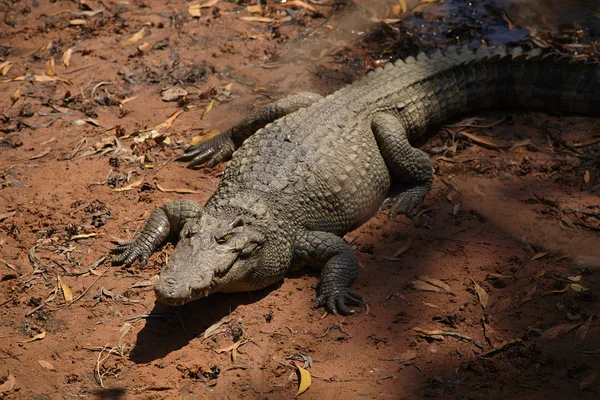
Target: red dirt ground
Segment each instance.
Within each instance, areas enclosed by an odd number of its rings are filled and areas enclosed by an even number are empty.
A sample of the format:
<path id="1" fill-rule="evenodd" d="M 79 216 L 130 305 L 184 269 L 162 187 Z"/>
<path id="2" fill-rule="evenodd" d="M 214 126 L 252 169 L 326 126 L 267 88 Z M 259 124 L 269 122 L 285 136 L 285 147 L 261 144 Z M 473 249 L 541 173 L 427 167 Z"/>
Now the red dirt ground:
<path id="1" fill-rule="evenodd" d="M 333 316 L 312 309 L 318 275 L 310 271 L 295 272 L 278 285 L 259 292 L 217 295 L 176 308 L 156 304 L 151 285 L 171 251 L 171 245 L 152 257 L 147 267 L 120 268 L 94 263 L 112 247 L 111 238 L 133 239 L 154 207 L 175 199 L 206 201 L 218 183 L 219 171 L 194 171 L 171 161 L 193 137 L 227 128 L 260 105 L 297 91 L 331 92 L 363 72 L 337 52 L 360 35 L 365 16 L 318 18 L 301 8 L 297 23 L 280 24 L 285 14 L 265 13 L 282 26 L 240 19 L 259 16 L 229 2 L 202 9 L 200 18 L 192 18 L 184 1 L 86 1 L 87 7 L 64 1 L 31 3 L 17 0 L 3 4 L 5 22 L 0 33 L 0 62 L 15 62 L 0 83 L 0 305 L 0 399 L 128 398 L 151 399 L 243 398 L 278 399 L 295 397 L 298 382 L 289 357 L 304 354 L 312 358 L 312 384 L 302 399 L 521 398 L 536 399 L 597 398 L 600 381 L 599 269 L 600 254 L 598 190 L 599 152 L 597 119 L 528 112 L 479 112 L 480 126 L 503 120 L 490 128 L 451 127 L 432 133 L 420 147 L 432 154 L 436 171 L 435 185 L 416 218 L 386 218 L 384 211 L 348 236 L 362 264 L 355 287 L 370 305 L 349 317 Z M 189 94 L 178 102 L 161 102 L 162 89 L 182 86 Z M 55 74 L 66 81 L 34 82 L 29 75 L 45 75 L 50 58 L 55 58 Z M 142 141 L 143 133 L 163 123 L 178 110 L 184 111 L 155 137 Z M 487 307 L 483 308 L 473 282 L 488 294 Z M 61 63 L 65 50 L 74 48 L 68 68 Z M 478 144 L 458 132 L 463 131 L 493 144 Z M 205 340 L 205 329 L 218 322 L 223 324 Z M 104 14 L 77 15 L 70 12 L 101 9 Z M 231 344 L 248 339 L 233 358 Z M 144 37 L 135 43 L 125 42 L 142 29 Z M 186 189 L 197 193 L 181 194 L 163 189 Z M 328 15 L 332 7 L 318 6 L 318 10 Z"/>

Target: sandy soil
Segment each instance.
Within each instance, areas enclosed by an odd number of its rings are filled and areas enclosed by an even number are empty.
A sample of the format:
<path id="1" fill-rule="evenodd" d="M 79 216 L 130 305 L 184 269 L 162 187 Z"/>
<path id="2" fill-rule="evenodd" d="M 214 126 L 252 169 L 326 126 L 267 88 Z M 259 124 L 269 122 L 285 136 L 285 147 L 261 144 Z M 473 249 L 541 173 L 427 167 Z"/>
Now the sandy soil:
<path id="1" fill-rule="evenodd" d="M 246 6 L 223 2 L 200 10 L 199 18 L 190 17 L 187 3 L 180 1 L 1 1 L 0 74 L 6 60 L 14 63 L 0 81 L 0 396 L 9 399 L 125 398 L 154 399 L 243 398 L 274 399 L 293 398 L 299 384 L 294 366 L 310 356 L 312 384 L 302 399 L 521 398 L 536 399 L 597 398 L 600 381 L 600 326 L 597 321 L 600 284 L 600 211 L 598 193 L 599 120 L 521 111 L 484 111 L 429 135 L 419 146 L 433 156 L 436 174 L 434 186 L 416 218 L 386 218 L 384 211 L 347 237 L 360 258 L 361 270 L 355 287 L 370 305 L 349 317 L 333 316 L 312 309 L 318 273 L 297 271 L 275 286 L 259 292 L 217 295 L 176 308 L 155 304 L 152 283 L 173 248 L 169 245 L 152 257 L 147 267 L 113 268 L 106 256 L 115 238 L 133 239 L 154 207 L 175 199 L 206 201 L 217 185 L 221 169 L 192 171 L 172 161 L 192 138 L 224 130 L 262 104 L 301 90 L 329 93 L 384 61 L 362 42 L 370 13 L 350 6 L 315 6 L 318 14 L 299 6 L 295 21 L 272 2 L 261 14 L 248 11 Z M 168 88 L 184 89 L 187 93 L 171 103 L 160 100 Z M 393 48 L 399 53 L 415 51 L 415 44 L 409 39 Z M 474 123 L 491 128 L 466 127 Z"/>

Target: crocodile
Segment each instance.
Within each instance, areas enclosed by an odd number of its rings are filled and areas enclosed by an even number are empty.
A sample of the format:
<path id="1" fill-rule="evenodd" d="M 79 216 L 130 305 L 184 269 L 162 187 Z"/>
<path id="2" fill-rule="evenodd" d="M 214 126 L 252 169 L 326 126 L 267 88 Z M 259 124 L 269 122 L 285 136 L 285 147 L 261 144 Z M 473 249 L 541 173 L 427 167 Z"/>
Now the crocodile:
<path id="1" fill-rule="evenodd" d="M 410 144 L 449 118 L 475 109 L 494 107 L 521 107 L 584 114 L 600 114 L 600 69 L 596 62 L 523 49 L 457 47 L 400 60 L 370 72 L 355 82 L 325 97 L 312 93 L 299 93 L 265 106 L 218 136 L 187 149 L 177 160 L 189 162 L 190 167 L 213 166 L 230 159 L 217 189 L 204 206 L 189 200 L 174 201 L 154 210 L 138 238 L 117 248 L 114 263 L 128 265 L 138 260 L 144 265 L 155 250 L 169 239 L 177 242 L 174 252 L 161 272 L 155 290 L 158 302 L 176 306 L 215 293 L 259 290 L 280 281 L 292 267 L 308 265 L 322 270 L 315 306 L 334 314 L 348 314 L 366 302 L 350 287 L 357 276 L 359 264 L 353 250 L 342 237 L 368 220 L 380 209 L 393 184 L 400 194 L 391 199 L 390 216 L 401 214 L 411 215 L 432 187 L 433 171 L 430 156 Z"/>

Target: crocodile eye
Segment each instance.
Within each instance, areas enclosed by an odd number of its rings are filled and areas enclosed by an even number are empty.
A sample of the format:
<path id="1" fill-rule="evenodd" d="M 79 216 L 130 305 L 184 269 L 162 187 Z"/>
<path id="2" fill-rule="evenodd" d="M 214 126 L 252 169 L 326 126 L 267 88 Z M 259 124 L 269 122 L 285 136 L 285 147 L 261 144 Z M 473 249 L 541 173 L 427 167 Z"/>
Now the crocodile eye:
<path id="1" fill-rule="evenodd" d="M 215 237 L 215 241 L 219 244 L 224 244 L 228 242 L 234 234 L 233 233 L 229 233 L 220 237 Z"/>

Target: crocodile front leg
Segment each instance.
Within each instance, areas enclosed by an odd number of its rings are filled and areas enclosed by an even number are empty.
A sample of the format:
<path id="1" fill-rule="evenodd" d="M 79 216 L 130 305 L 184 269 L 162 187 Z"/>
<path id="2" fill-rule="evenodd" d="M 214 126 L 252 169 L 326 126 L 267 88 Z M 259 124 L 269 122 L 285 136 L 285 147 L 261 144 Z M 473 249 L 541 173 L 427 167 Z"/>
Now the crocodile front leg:
<path id="1" fill-rule="evenodd" d="M 351 287 L 358 274 L 358 261 L 352 249 L 339 237 L 332 233 L 317 231 L 309 231 L 296 240 L 295 257 L 305 262 L 323 265 L 318 291 L 316 307 L 324 306 L 330 313 L 346 315 L 353 313 L 348 307 L 348 305 L 360 306 L 365 304 L 361 296 L 354 292 Z"/>
<path id="2" fill-rule="evenodd" d="M 142 266 L 146 264 L 148 259 L 156 249 L 164 243 L 168 237 L 174 238 L 178 237 L 185 223 L 191 219 L 199 218 L 203 210 L 202 205 L 190 200 L 180 200 L 167 203 L 153 211 L 141 233 L 136 240 L 117 247 L 112 251 L 119 254 L 112 262 L 116 265 L 131 265 L 137 258 Z"/>
<path id="3" fill-rule="evenodd" d="M 392 217 L 402 212 L 410 217 L 415 207 L 422 203 L 426 195 L 432 187 L 433 177 L 431 160 L 428 154 L 411 146 L 408 140 L 406 132 L 402 123 L 396 116 L 386 113 L 380 113 L 375 115 L 372 121 L 372 128 L 381 153 L 390 171 L 393 180 L 401 184 L 401 193 L 392 200 L 392 206 L 389 213 Z"/>
<path id="4" fill-rule="evenodd" d="M 207 167 L 212 167 L 230 158 L 233 153 L 244 141 L 258 130 L 270 123 L 286 115 L 298 110 L 309 106 L 323 97 L 313 93 L 299 93 L 274 102 L 264 106 L 256 112 L 243 119 L 235 125 L 229 130 L 211 139 L 191 147 L 181 156 L 176 159 L 178 161 L 190 161 L 187 168 L 191 168 L 206 163 Z"/>

